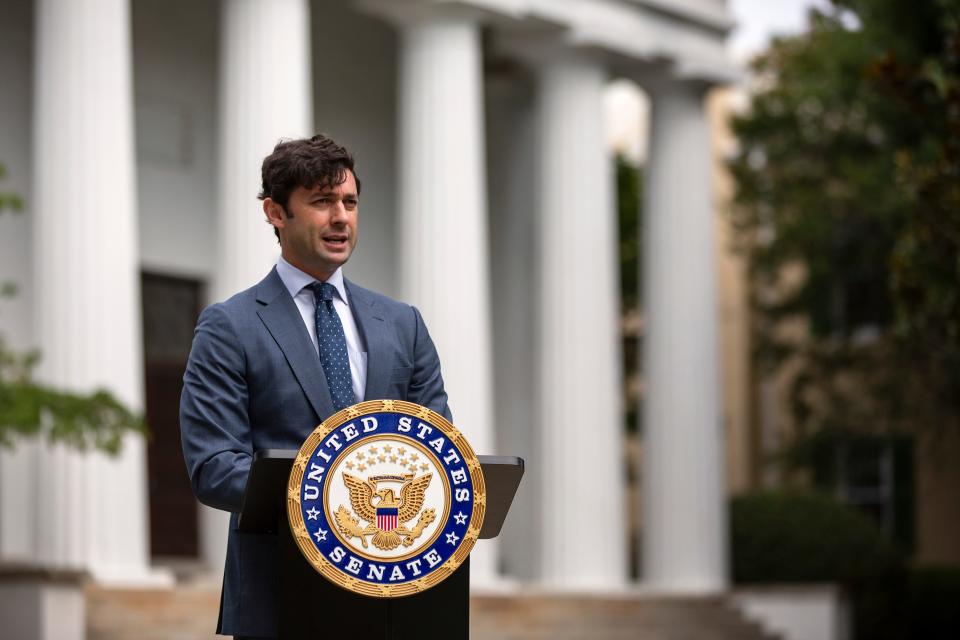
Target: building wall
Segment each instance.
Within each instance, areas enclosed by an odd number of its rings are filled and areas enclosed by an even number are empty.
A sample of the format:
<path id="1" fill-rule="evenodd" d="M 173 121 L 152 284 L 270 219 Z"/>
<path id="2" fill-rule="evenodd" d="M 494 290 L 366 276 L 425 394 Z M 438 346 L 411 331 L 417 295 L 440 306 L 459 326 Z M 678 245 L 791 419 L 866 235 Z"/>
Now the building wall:
<path id="1" fill-rule="evenodd" d="M 215 268 L 216 182 L 216 123 L 217 59 L 219 12 L 217 3 L 173 0 L 166 2 L 135 1 L 132 6 L 135 102 L 140 250 L 143 269 L 209 281 Z M 251 185 L 251 204 L 255 205 L 256 185 Z"/>
<path id="2" fill-rule="evenodd" d="M 729 213 L 734 187 L 731 175 L 726 169 L 725 163 L 735 149 L 736 141 L 729 127 L 729 121 L 742 99 L 741 90 L 734 88 L 723 88 L 712 91 L 708 99 L 708 109 L 713 139 L 713 187 L 717 234 L 716 239 L 719 311 L 718 316 L 721 353 L 721 385 L 723 392 L 723 422 L 725 435 L 727 480 L 729 493 L 735 494 L 748 490 L 752 487 L 754 454 L 750 415 L 750 358 L 748 284 L 745 258 L 735 250 L 736 238 Z"/>

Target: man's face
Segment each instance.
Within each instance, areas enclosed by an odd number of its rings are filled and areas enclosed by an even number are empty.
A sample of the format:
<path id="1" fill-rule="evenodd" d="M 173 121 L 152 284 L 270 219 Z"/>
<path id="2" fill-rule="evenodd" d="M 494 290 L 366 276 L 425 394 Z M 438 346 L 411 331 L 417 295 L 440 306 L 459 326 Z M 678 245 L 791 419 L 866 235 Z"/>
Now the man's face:
<path id="1" fill-rule="evenodd" d="M 347 262 L 357 242 L 358 198 L 355 178 L 351 171 L 347 171 L 345 182 L 331 187 L 299 187 L 290 194 L 287 206 L 288 217 L 278 204 L 269 199 L 264 201 L 264 209 L 271 223 L 280 230 L 282 256 L 293 265 L 320 280 L 325 280 L 339 267 Z"/>

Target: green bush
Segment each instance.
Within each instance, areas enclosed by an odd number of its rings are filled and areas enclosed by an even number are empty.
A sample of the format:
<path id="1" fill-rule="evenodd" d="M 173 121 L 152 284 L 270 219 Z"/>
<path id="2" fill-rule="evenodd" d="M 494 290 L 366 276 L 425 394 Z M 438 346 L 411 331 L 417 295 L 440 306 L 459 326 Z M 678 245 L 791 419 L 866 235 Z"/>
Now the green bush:
<path id="1" fill-rule="evenodd" d="M 733 580 L 737 583 L 792 583 L 831 582 L 851 586 L 863 583 L 898 571 L 901 565 L 899 555 L 874 524 L 863 515 L 827 496 L 813 493 L 789 492 L 761 492 L 733 498 L 731 509 L 731 531 Z"/>
<path id="2" fill-rule="evenodd" d="M 755 493 L 734 498 L 731 505 L 732 574 L 735 583 L 797 583 L 826 582 L 841 585 L 851 599 L 854 640 L 899 640 L 911 637 L 904 634 L 904 600 L 905 586 L 903 561 L 892 543 L 887 540 L 872 521 L 852 508 L 822 494 L 784 491 Z"/>

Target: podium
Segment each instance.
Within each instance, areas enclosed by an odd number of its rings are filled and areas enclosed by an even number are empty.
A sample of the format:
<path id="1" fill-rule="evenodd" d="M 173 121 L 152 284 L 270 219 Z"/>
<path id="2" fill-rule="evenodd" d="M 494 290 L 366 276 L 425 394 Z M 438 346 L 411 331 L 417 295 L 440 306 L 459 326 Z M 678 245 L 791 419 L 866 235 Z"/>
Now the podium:
<path id="1" fill-rule="evenodd" d="M 332 584 L 310 566 L 299 550 L 290 531 L 285 504 L 288 478 L 297 450 L 262 450 L 255 453 L 237 526 L 242 532 L 278 534 L 279 571 L 278 610 L 279 639 L 284 640 L 301 640 L 343 633 L 347 637 L 382 638 L 386 640 L 456 640 L 469 638 L 469 558 L 443 582 L 421 593 L 400 598 L 382 599 L 355 594 Z M 488 539 L 498 536 L 524 471 L 524 461 L 516 456 L 480 456 L 479 460 L 483 471 L 487 492 L 487 507 L 479 538 Z"/>

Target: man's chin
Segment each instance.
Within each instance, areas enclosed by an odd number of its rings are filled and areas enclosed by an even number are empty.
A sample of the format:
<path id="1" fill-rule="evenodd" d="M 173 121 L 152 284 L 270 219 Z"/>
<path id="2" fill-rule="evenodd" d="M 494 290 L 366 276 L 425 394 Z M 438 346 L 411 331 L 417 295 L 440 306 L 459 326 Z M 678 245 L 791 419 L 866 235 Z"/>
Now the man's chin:
<path id="1" fill-rule="evenodd" d="M 332 272 L 341 267 L 347 262 L 351 254 L 351 251 L 347 250 L 339 253 L 333 252 L 327 252 L 321 256 L 320 262 L 328 269 Z"/>

